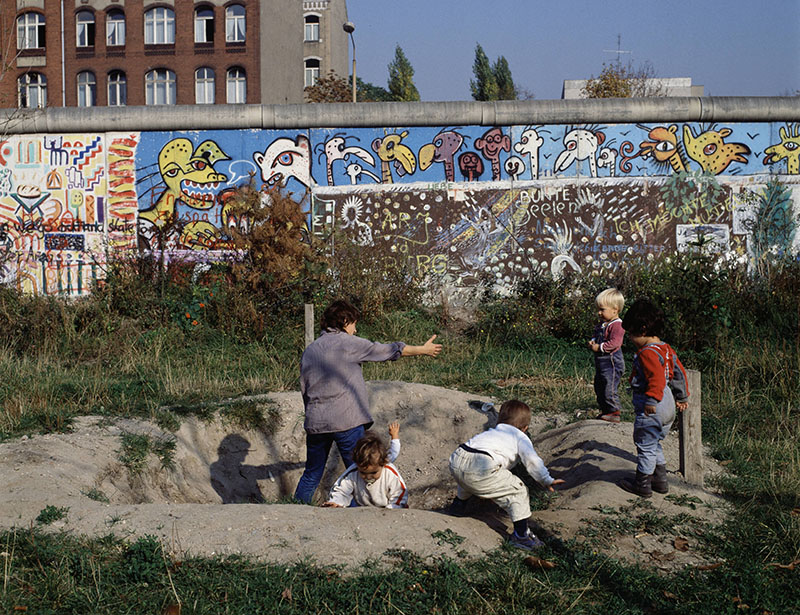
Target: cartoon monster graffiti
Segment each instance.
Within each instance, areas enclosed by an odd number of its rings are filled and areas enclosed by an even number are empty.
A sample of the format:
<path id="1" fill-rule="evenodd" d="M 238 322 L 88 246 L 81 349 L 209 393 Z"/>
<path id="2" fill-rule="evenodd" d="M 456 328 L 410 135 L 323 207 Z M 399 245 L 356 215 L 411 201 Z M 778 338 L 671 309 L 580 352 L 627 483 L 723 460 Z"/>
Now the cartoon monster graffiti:
<path id="1" fill-rule="evenodd" d="M 401 176 L 413 174 L 416 169 L 416 158 L 412 150 L 401 141 L 409 135 L 408 131 L 403 131 L 399 134 L 393 133 L 374 139 L 371 145 L 372 149 L 378 156 L 381 161 L 381 183 L 394 183 L 390 163 L 394 163 L 395 171 Z"/>
<path id="2" fill-rule="evenodd" d="M 698 136 L 694 135 L 692 130 L 688 125 L 684 125 L 683 136 L 683 143 L 688 156 L 699 164 L 703 171 L 715 175 L 722 173 L 733 162 L 748 163 L 746 156 L 751 153 L 750 147 L 742 143 L 727 143 L 723 140 L 733 132 L 730 128 L 723 128 L 718 131 L 712 129 L 701 132 Z"/>
<path id="3" fill-rule="evenodd" d="M 616 166 L 617 150 L 609 147 L 604 147 L 599 150 L 597 161 L 598 168 L 608 167 L 610 177 L 615 177 L 616 173 Z"/>
<path id="4" fill-rule="evenodd" d="M 503 134 L 502 130 L 498 127 L 494 127 L 484 133 L 482 137 L 475 140 L 475 148 L 480 151 L 484 158 L 491 163 L 492 173 L 492 180 L 497 180 L 501 179 L 501 174 L 500 153 L 503 151 L 510 152 L 511 148 L 511 141 L 509 137 Z"/>
<path id="5" fill-rule="evenodd" d="M 779 131 L 781 142 L 766 148 L 763 163 L 767 165 L 775 164 L 785 159 L 787 162 L 787 173 L 795 175 L 800 174 L 800 123 L 793 123 L 780 128 Z"/>
<path id="6" fill-rule="evenodd" d="M 530 160 L 531 179 L 538 179 L 539 175 L 539 150 L 545 141 L 540 137 L 536 129 L 530 128 L 523 131 L 519 142 L 514 145 L 514 150 L 518 153 L 522 155 L 522 157 L 529 156 Z"/>
<path id="7" fill-rule="evenodd" d="M 431 142 L 422 146 L 419 151 L 419 166 L 421 171 L 424 171 L 431 166 L 434 162 L 443 164 L 446 181 L 451 182 L 455 181 L 454 162 L 455 155 L 464 144 L 464 137 L 460 133 L 450 130 L 446 130 L 438 133 Z"/>
<path id="8" fill-rule="evenodd" d="M 468 151 L 461 154 L 458 159 L 458 167 L 465 181 L 476 181 L 480 178 L 484 171 L 484 165 L 478 154 L 472 151 Z"/>
<path id="9" fill-rule="evenodd" d="M 597 178 L 597 167 L 596 156 L 598 148 L 605 140 L 605 135 L 602 131 L 585 128 L 576 128 L 566 132 L 563 139 L 564 149 L 557 157 L 553 170 L 556 174 L 564 171 L 571 166 L 574 162 L 588 160 L 591 176 Z"/>
<path id="10" fill-rule="evenodd" d="M 326 173 L 328 185 L 330 186 L 334 185 L 333 167 L 333 163 L 337 161 L 348 161 L 351 155 L 374 167 L 375 165 L 375 160 L 373 155 L 362 147 L 356 146 L 346 146 L 345 138 L 339 134 L 335 134 L 323 144 L 323 153 L 326 158 Z"/>
<path id="11" fill-rule="evenodd" d="M 157 233 L 175 220 L 176 205 L 180 202 L 194 209 L 207 210 L 214 206 L 219 185 L 227 181 L 226 175 L 216 172 L 214 166 L 218 161 L 230 159 L 214 141 L 206 140 L 194 149 L 191 140 L 184 138 L 176 138 L 167 143 L 161 150 L 158 157 L 159 172 L 166 188 L 152 207 L 139 212 L 138 221 L 140 245 L 145 248 L 153 248 Z M 193 244 L 197 222 L 188 222 L 181 230 L 181 237 Z"/>
<path id="12" fill-rule="evenodd" d="M 309 189 L 315 184 L 311 174 L 311 150 L 309 140 L 305 135 L 299 134 L 295 140 L 283 137 L 274 140 L 263 153 L 257 152 L 253 154 L 253 159 L 260 168 L 262 180 L 269 187 L 273 187 L 277 184 L 293 178 Z"/>

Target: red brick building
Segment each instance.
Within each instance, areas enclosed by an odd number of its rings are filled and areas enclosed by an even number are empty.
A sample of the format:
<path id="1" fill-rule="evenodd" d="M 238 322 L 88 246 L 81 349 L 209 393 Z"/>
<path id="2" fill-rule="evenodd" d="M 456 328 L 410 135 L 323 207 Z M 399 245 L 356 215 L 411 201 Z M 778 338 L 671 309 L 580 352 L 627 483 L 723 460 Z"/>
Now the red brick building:
<path id="1" fill-rule="evenodd" d="M 323 73 L 331 68 L 346 75 L 348 38 L 337 22 L 346 20 L 345 0 L 90 0 L 1 0 L 0 5 L 0 50 L 5 68 L 0 79 L 0 107 L 256 103 L 275 104 L 302 102 L 304 82 L 308 77 L 309 49 L 313 50 L 312 65 L 319 64 Z M 319 23 L 321 27 L 309 28 L 309 23 Z M 316 30 L 317 40 L 309 39 Z"/>

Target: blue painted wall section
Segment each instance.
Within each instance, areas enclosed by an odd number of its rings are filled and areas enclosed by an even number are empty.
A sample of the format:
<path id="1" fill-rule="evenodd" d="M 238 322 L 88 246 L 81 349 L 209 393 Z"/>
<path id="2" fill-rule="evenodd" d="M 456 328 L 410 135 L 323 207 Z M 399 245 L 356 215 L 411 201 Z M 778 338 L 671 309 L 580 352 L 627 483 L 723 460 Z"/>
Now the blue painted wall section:
<path id="1" fill-rule="evenodd" d="M 309 226 L 313 233 L 341 230 L 362 245 L 379 245 L 390 259 L 408 261 L 419 274 L 435 273 L 455 284 L 471 285 L 483 274 L 505 286 L 539 268 L 558 275 L 567 270 L 615 268 L 629 256 L 651 257 L 702 240 L 721 250 L 746 256 L 752 207 L 748 194 L 756 192 L 775 174 L 791 188 L 793 208 L 800 209 L 794 186 L 800 181 L 800 123 L 737 123 L 709 125 L 679 122 L 650 124 L 401 127 L 276 131 L 256 130 L 20 135 L 0 139 L 0 244 L 5 250 L 3 277 L 30 292 L 72 295 L 86 293 L 102 273 L 107 253 L 167 248 L 171 256 L 204 260 L 217 258 L 232 247 L 229 229 L 240 224 L 230 212 L 229 199 L 235 188 L 252 181 L 258 186 L 284 185 L 299 198 L 310 190 Z M 696 188 L 678 199 L 677 177 Z"/>

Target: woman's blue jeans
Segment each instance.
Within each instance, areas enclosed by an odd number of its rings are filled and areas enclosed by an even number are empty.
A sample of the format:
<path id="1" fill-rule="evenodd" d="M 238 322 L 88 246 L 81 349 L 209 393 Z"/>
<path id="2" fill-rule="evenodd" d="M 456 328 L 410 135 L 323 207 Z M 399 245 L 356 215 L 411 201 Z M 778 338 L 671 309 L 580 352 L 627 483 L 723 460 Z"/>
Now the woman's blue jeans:
<path id="1" fill-rule="evenodd" d="M 310 503 L 321 480 L 324 472 L 331 446 L 335 442 L 338 450 L 346 468 L 353 464 L 352 453 L 356 443 L 365 433 L 364 425 L 340 432 L 313 434 L 306 434 L 307 457 L 305 470 L 298 483 L 294 497 L 306 503 Z"/>

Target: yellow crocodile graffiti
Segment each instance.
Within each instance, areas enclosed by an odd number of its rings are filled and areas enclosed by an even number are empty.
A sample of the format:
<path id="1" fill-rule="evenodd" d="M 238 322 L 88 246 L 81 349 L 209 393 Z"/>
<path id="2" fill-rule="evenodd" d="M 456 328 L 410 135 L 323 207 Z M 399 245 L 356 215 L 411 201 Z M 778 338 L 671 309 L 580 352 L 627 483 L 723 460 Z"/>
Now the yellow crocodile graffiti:
<path id="1" fill-rule="evenodd" d="M 184 138 L 176 138 L 166 144 L 159 153 L 158 160 L 159 171 L 166 188 L 152 207 L 139 212 L 138 216 L 140 233 L 140 238 L 152 246 L 152 235 L 174 221 L 177 202 L 181 202 L 194 209 L 203 210 L 211 209 L 216 203 L 216 194 L 221 184 L 227 182 L 227 175 L 216 172 L 213 165 L 221 160 L 231 160 L 214 141 L 208 140 L 203 142 L 194 149 L 191 140 Z M 180 243 L 188 247 L 199 249 L 208 247 L 209 229 L 215 227 L 206 221 L 190 221 L 181 228 Z"/>
<path id="2" fill-rule="evenodd" d="M 794 123 L 780 128 L 779 132 L 782 142 L 765 148 L 765 156 L 763 163 L 769 165 L 774 164 L 784 159 L 787 161 L 787 173 L 796 175 L 800 173 L 800 123 Z"/>

